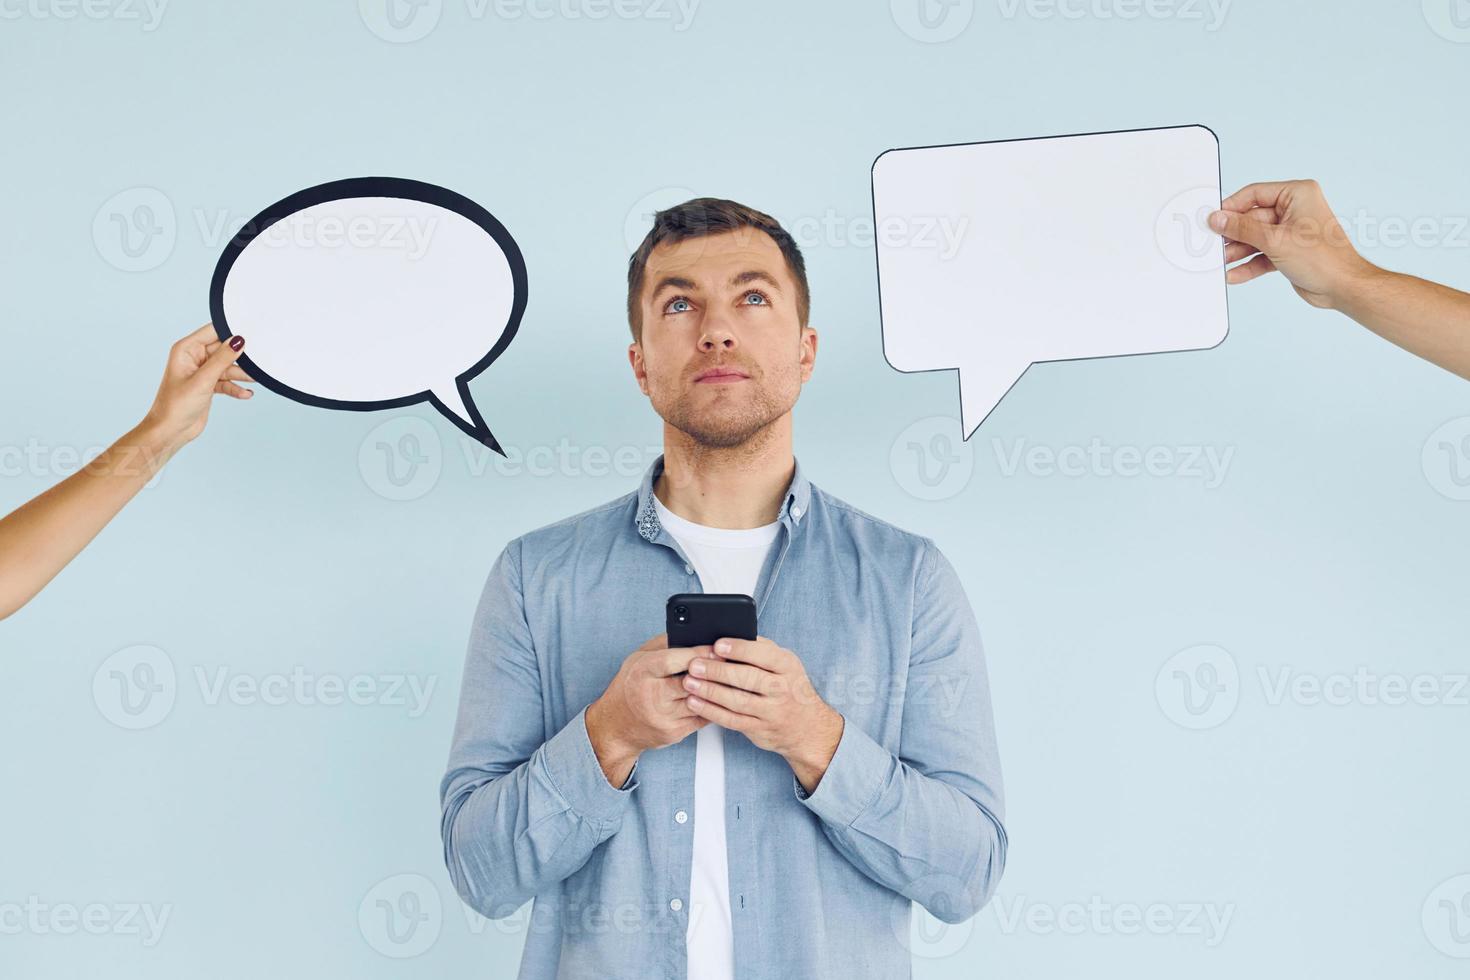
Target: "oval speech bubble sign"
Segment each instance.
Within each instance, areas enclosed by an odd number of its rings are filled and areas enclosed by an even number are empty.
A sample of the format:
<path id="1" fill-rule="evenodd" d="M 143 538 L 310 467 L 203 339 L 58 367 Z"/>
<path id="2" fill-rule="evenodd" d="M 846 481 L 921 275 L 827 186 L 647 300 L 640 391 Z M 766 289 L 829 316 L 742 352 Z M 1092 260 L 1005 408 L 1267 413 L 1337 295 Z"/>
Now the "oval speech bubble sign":
<path id="1" fill-rule="evenodd" d="M 339 410 L 374 411 L 427 401 L 460 429 L 497 452 L 503 452 L 470 396 L 467 383 L 497 359 L 513 339 L 526 305 L 527 277 L 521 252 L 503 224 L 477 203 L 443 187 L 402 178 L 364 177 L 337 181 L 302 190 L 266 208 L 230 240 L 217 263 L 210 289 L 210 313 L 219 338 L 245 335 L 249 348 L 239 361 L 249 374 L 270 390 L 302 403 Z"/>

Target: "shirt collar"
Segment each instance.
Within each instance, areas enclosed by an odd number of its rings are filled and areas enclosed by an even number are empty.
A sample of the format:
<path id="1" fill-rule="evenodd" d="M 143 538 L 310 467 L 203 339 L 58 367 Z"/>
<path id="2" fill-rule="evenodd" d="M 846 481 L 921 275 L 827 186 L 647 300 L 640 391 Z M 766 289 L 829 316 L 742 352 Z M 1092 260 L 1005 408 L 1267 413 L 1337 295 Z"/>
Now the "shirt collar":
<path id="1" fill-rule="evenodd" d="M 663 469 L 664 455 L 660 454 L 644 473 L 638 492 L 638 505 L 635 518 L 635 524 L 638 534 L 649 542 L 655 542 L 663 529 L 655 508 L 653 486 Z M 794 469 L 792 478 L 784 496 L 777 521 L 786 526 L 790 533 L 795 534 L 808 512 L 811 486 L 803 474 L 799 461 L 793 457 Z"/>

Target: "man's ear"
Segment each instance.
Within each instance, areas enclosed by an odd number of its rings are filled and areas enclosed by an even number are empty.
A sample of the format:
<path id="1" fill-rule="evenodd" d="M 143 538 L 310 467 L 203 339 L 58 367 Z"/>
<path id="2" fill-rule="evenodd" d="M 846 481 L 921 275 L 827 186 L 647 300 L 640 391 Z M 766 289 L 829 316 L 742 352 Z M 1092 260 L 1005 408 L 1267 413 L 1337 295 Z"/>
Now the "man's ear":
<path id="1" fill-rule="evenodd" d="M 813 370 L 816 357 L 818 342 L 818 335 L 816 329 L 809 327 L 801 327 L 800 356 L 801 380 L 804 384 L 810 378 Z"/>
<path id="2" fill-rule="evenodd" d="M 648 395 L 647 376 L 640 342 L 635 342 L 629 345 L 628 354 L 630 363 L 640 390 L 644 395 Z"/>

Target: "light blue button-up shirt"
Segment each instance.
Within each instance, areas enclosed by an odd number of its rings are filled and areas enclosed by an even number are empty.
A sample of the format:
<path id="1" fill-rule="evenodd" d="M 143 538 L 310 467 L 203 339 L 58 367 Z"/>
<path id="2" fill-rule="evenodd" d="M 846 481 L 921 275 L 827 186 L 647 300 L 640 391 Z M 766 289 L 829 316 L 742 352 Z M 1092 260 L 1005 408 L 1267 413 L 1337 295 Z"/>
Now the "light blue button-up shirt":
<path id="1" fill-rule="evenodd" d="M 819 786 L 807 795 L 784 759 L 731 730 L 724 733 L 727 841 L 736 980 L 909 978 L 911 900 L 947 923 L 970 918 L 989 900 L 1002 874 L 1007 848 L 999 761 L 982 646 L 972 609 L 951 565 L 930 540 L 887 524 L 810 485 L 797 464 L 779 513 L 780 530 L 756 586 L 759 633 L 799 656 L 818 694 L 845 717 L 843 734 Z M 622 787 L 612 786 L 597 761 L 585 727 L 585 707 L 603 693 L 627 655 L 663 629 L 667 596 L 701 589 L 689 561 L 656 517 L 652 487 L 664 461 L 658 458 L 633 494 L 513 540 L 497 558 L 473 621 L 449 766 L 441 787 L 443 844 L 449 875 L 463 900 L 488 918 L 506 917 L 534 898 L 519 978 L 685 979 L 689 916 L 715 912 L 690 906 L 696 738 L 642 753 Z"/>

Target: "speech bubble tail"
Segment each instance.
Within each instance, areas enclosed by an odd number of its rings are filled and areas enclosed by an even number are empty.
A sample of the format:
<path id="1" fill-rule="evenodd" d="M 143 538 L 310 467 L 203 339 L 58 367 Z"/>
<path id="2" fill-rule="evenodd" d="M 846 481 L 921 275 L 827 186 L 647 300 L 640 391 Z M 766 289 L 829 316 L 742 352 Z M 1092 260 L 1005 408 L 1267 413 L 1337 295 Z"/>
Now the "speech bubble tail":
<path id="1" fill-rule="evenodd" d="M 992 361 L 981 367 L 960 369 L 960 393 L 962 438 L 967 441 L 1029 367 L 1029 363 L 1018 365 Z"/>
<path id="2" fill-rule="evenodd" d="M 468 435 L 502 456 L 506 455 L 481 416 L 471 397 L 464 381 L 459 381 L 454 384 L 432 389 L 430 393 L 430 401 L 440 413 Z"/>

